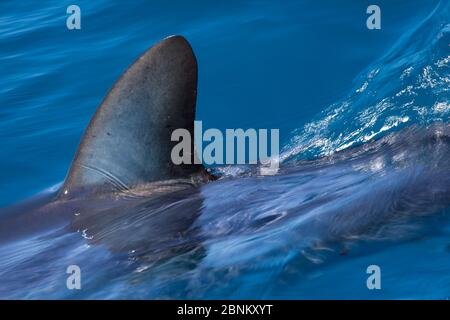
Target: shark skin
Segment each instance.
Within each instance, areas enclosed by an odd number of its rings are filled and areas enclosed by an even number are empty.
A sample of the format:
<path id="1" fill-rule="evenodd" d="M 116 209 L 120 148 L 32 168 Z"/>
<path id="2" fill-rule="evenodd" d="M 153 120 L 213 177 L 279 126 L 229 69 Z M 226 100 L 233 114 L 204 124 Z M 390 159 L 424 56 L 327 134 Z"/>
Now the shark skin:
<path id="1" fill-rule="evenodd" d="M 92 194 L 127 190 L 138 187 L 149 182 L 189 177 L 196 174 L 207 175 L 201 165 L 174 165 L 171 159 L 171 151 L 176 142 L 170 140 L 173 130 L 180 128 L 187 129 L 193 137 L 197 88 L 197 62 L 192 49 L 186 39 L 180 36 L 171 36 L 153 46 L 137 59 L 119 79 L 107 95 L 95 113 L 84 134 L 60 193 L 60 198 L 70 198 L 73 194 L 86 192 Z M 194 159 L 191 153 L 192 164 Z"/>

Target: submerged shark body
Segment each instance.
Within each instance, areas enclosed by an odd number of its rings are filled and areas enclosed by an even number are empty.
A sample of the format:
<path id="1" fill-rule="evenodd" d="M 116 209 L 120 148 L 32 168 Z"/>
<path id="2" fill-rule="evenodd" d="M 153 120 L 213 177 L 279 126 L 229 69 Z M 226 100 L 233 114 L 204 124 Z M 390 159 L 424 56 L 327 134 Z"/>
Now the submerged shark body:
<path id="1" fill-rule="evenodd" d="M 4 210 L 0 215 L 0 243 L 60 230 L 80 233 L 90 244 L 101 244 L 114 252 L 127 252 L 153 264 L 187 252 L 192 253 L 197 260 L 206 259 L 205 247 L 213 245 L 231 250 L 209 250 L 209 260 L 212 265 L 217 258 L 231 265 L 241 263 L 240 257 L 233 254 L 233 248 L 246 249 L 256 257 L 282 255 L 287 244 L 319 250 L 332 244 L 345 243 L 353 239 L 403 238 L 410 230 L 415 218 L 438 212 L 450 205 L 450 126 L 443 123 L 435 123 L 425 127 L 410 127 L 368 144 L 352 148 L 318 160 L 284 163 L 276 176 L 259 176 L 255 170 L 249 170 L 238 177 L 224 177 L 213 183 L 208 183 L 212 178 L 201 165 L 174 165 L 169 157 L 173 144 L 169 136 L 176 128 L 185 128 L 193 135 L 197 81 L 197 64 L 191 48 L 185 39 L 177 36 L 168 38 L 151 48 L 134 63 L 116 83 L 95 114 L 85 133 L 66 179 L 60 189 Z M 259 235 L 260 241 L 248 241 L 256 229 Z M 291 221 L 288 230 L 279 228 L 287 220 Z M 266 246 L 265 241 L 279 242 L 279 246 Z"/>

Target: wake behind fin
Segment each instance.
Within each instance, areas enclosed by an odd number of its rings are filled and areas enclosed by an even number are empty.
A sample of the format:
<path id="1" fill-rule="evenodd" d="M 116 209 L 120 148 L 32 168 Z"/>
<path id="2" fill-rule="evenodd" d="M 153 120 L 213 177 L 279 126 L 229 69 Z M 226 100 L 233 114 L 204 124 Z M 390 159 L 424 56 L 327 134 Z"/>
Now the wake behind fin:
<path id="1" fill-rule="evenodd" d="M 161 41 L 149 49 L 132 64 L 114 85 L 92 118 L 85 132 L 61 190 L 60 196 L 67 196 L 72 192 L 107 192 L 126 190 L 152 181 L 184 178 L 196 173 L 208 175 L 201 164 L 185 165 L 174 165 L 170 157 L 172 148 L 177 142 L 171 141 L 171 133 L 178 128 L 186 128 L 193 138 L 197 87 L 197 64 L 195 56 L 188 42 L 181 36 L 172 36 Z M 192 151 L 192 164 L 194 155 Z M 191 149 L 193 151 L 193 139 Z"/>

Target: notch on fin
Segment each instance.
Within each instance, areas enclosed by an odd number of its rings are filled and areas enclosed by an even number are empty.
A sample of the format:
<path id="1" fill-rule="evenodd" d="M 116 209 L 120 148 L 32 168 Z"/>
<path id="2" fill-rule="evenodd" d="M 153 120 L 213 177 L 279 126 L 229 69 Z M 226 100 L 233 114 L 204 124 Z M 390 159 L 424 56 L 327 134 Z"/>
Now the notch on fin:
<path id="1" fill-rule="evenodd" d="M 172 148 L 177 142 L 171 142 L 171 133 L 178 128 L 186 128 L 193 137 L 197 88 L 197 62 L 191 47 L 183 36 L 172 36 L 161 41 L 148 50 L 132 64 L 114 85 L 92 118 L 85 132 L 61 190 L 60 196 L 67 196 L 72 192 L 109 192 L 125 190 L 153 181 L 171 179 L 184 178 L 196 173 L 207 174 L 202 165 L 174 165 L 170 157 Z"/>

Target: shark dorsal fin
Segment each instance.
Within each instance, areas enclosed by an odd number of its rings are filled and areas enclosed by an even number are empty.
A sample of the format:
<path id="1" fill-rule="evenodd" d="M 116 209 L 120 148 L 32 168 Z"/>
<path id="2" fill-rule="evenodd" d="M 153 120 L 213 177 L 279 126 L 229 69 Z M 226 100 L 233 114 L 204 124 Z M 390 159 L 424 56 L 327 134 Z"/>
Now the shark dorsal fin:
<path id="1" fill-rule="evenodd" d="M 193 135 L 197 87 L 197 64 L 195 56 L 188 42 L 182 36 L 172 36 L 161 41 L 148 50 L 132 64 L 114 85 L 92 118 L 84 134 L 61 191 L 65 195 L 73 191 L 108 192 L 132 188 L 142 184 L 158 180 L 185 178 L 194 173 L 203 171 L 202 165 L 174 165 L 170 157 L 172 147 L 178 142 L 171 142 L 171 133 L 178 128 L 185 128 Z"/>

